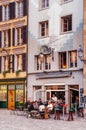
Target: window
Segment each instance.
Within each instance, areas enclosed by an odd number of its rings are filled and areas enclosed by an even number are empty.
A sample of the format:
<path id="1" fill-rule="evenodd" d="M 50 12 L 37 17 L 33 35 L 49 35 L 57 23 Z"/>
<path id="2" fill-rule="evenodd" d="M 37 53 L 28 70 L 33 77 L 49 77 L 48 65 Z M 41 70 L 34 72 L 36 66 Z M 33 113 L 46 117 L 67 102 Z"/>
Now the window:
<path id="1" fill-rule="evenodd" d="M 59 58 L 60 68 L 64 69 L 67 68 L 67 57 L 66 59 L 67 55 L 66 57 L 66 52 L 60 52 L 59 54 Z"/>
<path id="2" fill-rule="evenodd" d="M 23 1 L 18 1 L 16 4 L 16 18 L 24 16 L 23 15 Z"/>
<path id="3" fill-rule="evenodd" d="M 7 86 L 5 85 L 0 85 L 0 101 L 7 101 Z"/>
<path id="4" fill-rule="evenodd" d="M 65 16 L 61 18 L 61 32 L 65 32 L 72 31 L 72 15 L 67 15 L 69 16 Z"/>
<path id="5" fill-rule="evenodd" d="M 9 20 L 9 5 L 5 5 L 4 7 L 3 5 L 3 21 L 8 20 Z"/>
<path id="6" fill-rule="evenodd" d="M 75 51 L 61 52 L 59 54 L 59 66 L 61 69 L 72 68 L 77 67 L 77 51 L 75 49 Z"/>
<path id="7" fill-rule="evenodd" d="M 36 56 L 36 70 L 44 70 L 42 69 L 47 70 L 51 69 L 51 65 L 50 54 L 46 54 L 46 56 L 45 54 L 43 58 L 42 61 L 40 56 Z"/>
<path id="8" fill-rule="evenodd" d="M 22 55 L 17 55 L 17 68 L 15 69 L 19 70 L 22 70 Z"/>
<path id="9" fill-rule="evenodd" d="M 49 29 L 48 25 L 48 21 L 43 21 L 45 22 L 41 22 L 40 25 L 40 35 L 41 37 L 46 36 L 48 36 L 48 27 Z"/>
<path id="10" fill-rule="evenodd" d="M 50 61 L 50 55 L 45 55 L 45 68 L 46 70 L 51 68 Z"/>
<path id="11" fill-rule="evenodd" d="M 36 60 L 37 64 L 36 69 L 38 70 L 42 70 L 42 63 L 39 56 L 37 56 L 36 58 L 37 62 Z"/>
<path id="12" fill-rule="evenodd" d="M 5 71 L 8 71 L 9 70 L 8 65 L 9 65 L 8 56 L 4 56 L 3 59 L 3 68 L 4 66 L 3 70 Z"/>
<path id="13" fill-rule="evenodd" d="M 75 67 L 77 67 L 77 52 L 76 51 L 73 51 L 69 52 L 69 66 L 70 68 Z"/>
<path id="14" fill-rule="evenodd" d="M 4 47 L 8 47 L 8 41 L 9 39 L 8 34 L 8 30 L 4 30 L 6 31 L 3 31 L 3 39 Z"/>
<path id="15" fill-rule="evenodd" d="M 22 29 L 21 28 L 17 28 L 16 30 L 17 40 L 17 45 L 18 45 L 22 44 L 23 40 L 22 37 Z"/>
<path id="16" fill-rule="evenodd" d="M 40 7 L 42 9 L 49 7 L 49 0 L 41 0 Z"/>

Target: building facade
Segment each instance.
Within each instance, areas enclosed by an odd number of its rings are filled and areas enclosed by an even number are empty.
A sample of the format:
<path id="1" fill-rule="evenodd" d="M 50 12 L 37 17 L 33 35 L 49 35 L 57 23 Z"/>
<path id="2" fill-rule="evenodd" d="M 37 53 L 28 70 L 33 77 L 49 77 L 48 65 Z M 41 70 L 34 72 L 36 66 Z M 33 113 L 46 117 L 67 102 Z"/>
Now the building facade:
<path id="1" fill-rule="evenodd" d="M 15 107 L 19 101 L 21 101 L 23 102 L 26 97 L 25 90 L 26 92 L 26 71 L 27 61 L 26 57 L 27 51 L 27 0 L 0 0 L 0 108 L 8 108 L 10 109 Z"/>
<path id="2" fill-rule="evenodd" d="M 36 0 L 33 2 L 34 1 L 29 1 L 29 17 L 28 21 L 29 25 L 29 32 L 28 53 L 28 99 L 33 100 L 38 100 L 40 97 L 43 101 L 48 100 L 50 100 L 53 94 L 57 95 L 58 100 L 59 99 L 65 100 L 66 105 L 67 103 L 69 108 L 72 103 L 74 103 L 74 105 L 79 97 L 79 102 L 80 106 L 83 106 L 82 100 L 83 94 L 82 92 L 83 88 L 83 63 L 80 58 L 79 55 L 79 50 L 78 52 L 79 47 L 83 47 L 83 0 Z"/>

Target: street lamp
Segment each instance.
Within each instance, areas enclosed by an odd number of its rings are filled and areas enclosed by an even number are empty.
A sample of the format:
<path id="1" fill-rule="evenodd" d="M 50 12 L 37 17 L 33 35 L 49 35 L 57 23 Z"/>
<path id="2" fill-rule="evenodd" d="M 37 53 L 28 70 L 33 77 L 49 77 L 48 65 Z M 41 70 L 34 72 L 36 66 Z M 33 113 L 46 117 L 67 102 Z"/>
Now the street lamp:
<path id="1" fill-rule="evenodd" d="M 81 61 L 85 64 L 86 64 L 86 59 L 83 58 L 83 50 L 81 45 L 79 45 L 78 54 L 79 57 Z"/>

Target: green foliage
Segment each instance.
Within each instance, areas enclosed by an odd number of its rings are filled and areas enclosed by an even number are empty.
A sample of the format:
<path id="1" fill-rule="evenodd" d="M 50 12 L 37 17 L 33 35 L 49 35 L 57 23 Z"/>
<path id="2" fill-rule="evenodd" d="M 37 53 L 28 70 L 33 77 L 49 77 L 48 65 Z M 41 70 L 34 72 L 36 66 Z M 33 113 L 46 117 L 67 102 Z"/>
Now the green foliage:
<path id="1" fill-rule="evenodd" d="M 17 77 L 21 71 L 22 70 L 17 70 L 16 73 Z"/>
<path id="2" fill-rule="evenodd" d="M 8 70 L 4 70 L 3 73 L 4 78 L 6 75 L 7 72 L 8 74 Z"/>

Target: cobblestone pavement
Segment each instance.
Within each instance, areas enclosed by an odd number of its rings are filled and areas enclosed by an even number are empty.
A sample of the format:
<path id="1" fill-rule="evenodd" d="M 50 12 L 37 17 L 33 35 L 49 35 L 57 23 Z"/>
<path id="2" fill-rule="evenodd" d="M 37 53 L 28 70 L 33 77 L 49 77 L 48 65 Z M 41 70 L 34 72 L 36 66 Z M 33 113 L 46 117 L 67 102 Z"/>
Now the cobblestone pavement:
<path id="1" fill-rule="evenodd" d="M 74 121 L 67 121 L 67 117 L 65 117 L 64 121 L 61 117 L 61 120 L 54 120 L 53 117 L 52 117 L 48 119 L 36 119 L 28 118 L 28 119 L 24 116 L 14 115 L 10 113 L 10 110 L 4 110 L 0 109 L 0 130 L 86 130 L 86 115 L 84 118 L 78 117 L 79 118 L 75 117 L 74 116 Z"/>

